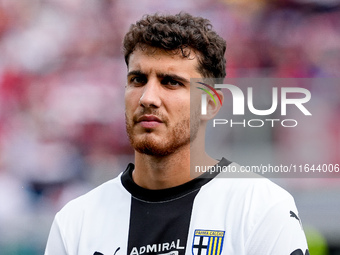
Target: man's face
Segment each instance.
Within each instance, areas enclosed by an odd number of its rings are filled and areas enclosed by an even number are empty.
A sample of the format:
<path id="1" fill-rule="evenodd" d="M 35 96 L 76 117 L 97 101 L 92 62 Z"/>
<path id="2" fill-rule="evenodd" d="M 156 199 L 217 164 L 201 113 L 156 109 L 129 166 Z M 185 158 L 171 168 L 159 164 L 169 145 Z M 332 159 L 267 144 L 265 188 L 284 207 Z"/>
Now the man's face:
<path id="1" fill-rule="evenodd" d="M 199 125 L 199 108 L 198 106 L 190 125 L 190 78 L 200 78 L 201 76 L 197 69 L 197 57 L 193 54 L 188 58 L 184 58 L 180 55 L 173 55 L 157 49 L 149 49 L 143 50 L 137 49 L 131 55 L 129 61 L 126 91 L 125 90 L 126 124 L 127 132 L 131 143 L 135 150 L 141 153 L 157 156 L 165 156 L 170 154 L 182 147 L 190 144 L 190 138 L 193 140 L 196 136 Z"/>

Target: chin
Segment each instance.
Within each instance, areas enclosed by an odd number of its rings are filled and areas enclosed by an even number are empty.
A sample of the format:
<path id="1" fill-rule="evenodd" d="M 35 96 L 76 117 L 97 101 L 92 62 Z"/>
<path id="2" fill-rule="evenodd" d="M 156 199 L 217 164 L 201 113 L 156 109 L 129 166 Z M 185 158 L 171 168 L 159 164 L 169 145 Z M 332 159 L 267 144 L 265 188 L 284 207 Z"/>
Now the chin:
<path id="1" fill-rule="evenodd" d="M 145 138 L 143 139 L 133 139 L 131 140 L 131 144 L 136 151 L 143 154 L 155 156 L 166 156 L 174 152 L 174 148 L 170 145 L 169 147 L 168 142 L 164 142 L 164 140 L 160 141 L 155 141 L 155 139 L 149 138 Z"/>
<path id="2" fill-rule="evenodd" d="M 134 149 L 139 153 L 153 156 L 167 156 L 174 153 L 185 146 L 190 144 L 190 128 L 189 121 L 185 122 L 184 120 L 184 124 L 179 124 L 174 127 L 166 132 L 160 132 L 157 134 L 153 132 L 148 133 L 144 132 L 139 134 L 139 130 L 133 129 L 131 125 L 127 125 L 127 133 L 131 144 Z M 197 133 L 197 131 L 193 133 Z"/>
<path id="3" fill-rule="evenodd" d="M 190 136 L 186 139 L 173 139 L 167 140 L 166 138 L 160 139 L 150 138 L 152 137 L 144 138 L 132 138 L 132 140 L 130 136 L 130 141 L 132 146 L 137 152 L 148 155 L 161 157 L 162 156 L 167 156 L 174 153 L 182 147 L 188 144 L 190 144 Z"/>
<path id="4" fill-rule="evenodd" d="M 161 148 L 161 149 L 153 147 L 135 147 L 135 150 L 142 154 L 149 155 L 149 156 L 164 157 L 169 155 L 173 153 L 174 152 L 163 148 Z"/>

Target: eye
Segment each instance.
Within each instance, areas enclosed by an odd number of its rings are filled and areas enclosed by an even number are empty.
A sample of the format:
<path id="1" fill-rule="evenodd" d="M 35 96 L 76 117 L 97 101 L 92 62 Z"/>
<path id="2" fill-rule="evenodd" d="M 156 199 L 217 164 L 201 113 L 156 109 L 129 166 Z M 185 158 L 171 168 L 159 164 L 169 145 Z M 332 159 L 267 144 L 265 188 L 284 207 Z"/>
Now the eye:
<path id="1" fill-rule="evenodd" d="M 173 86 L 183 86 L 183 83 L 180 82 L 170 77 L 166 77 L 162 80 L 162 84 L 164 85 Z"/>
<path id="2" fill-rule="evenodd" d="M 133 76 L 129 79 L 129 83 L 132 84 L 136 85 L 134 86 L 139 85 L 144 85 L 147 81 L 145 77 L 141 76 Z"/>

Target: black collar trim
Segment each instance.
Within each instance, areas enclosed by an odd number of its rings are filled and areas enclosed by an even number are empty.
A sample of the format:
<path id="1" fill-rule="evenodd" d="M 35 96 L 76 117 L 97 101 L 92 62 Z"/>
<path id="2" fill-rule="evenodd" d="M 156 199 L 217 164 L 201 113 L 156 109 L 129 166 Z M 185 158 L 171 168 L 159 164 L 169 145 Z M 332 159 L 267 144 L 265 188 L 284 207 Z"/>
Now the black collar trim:
<path id="1" fill-rule="evenodd" d="M 123 173 L 121 177 L 121 181 L 126 190 L 134 197 L 140 200 L 151 202 L 163 202 L 173 200 L 181 197 L 186 195 L 199 189 L 210 181 L 218 175 L 218 171 L 211 173 L 207 172 L 196 178 L 188 182 L 178 186 L 170 188 L 158 190 L 151 190 L 143 188 L 139 186 L 133 181 L 132 177 L 132 173 L 134 169 L 134 164 L 129 163 L 126 169 Z M 231 162 L 223 157 L 220 162 L 216 165 L 223 166 L 228 166 Z"/>

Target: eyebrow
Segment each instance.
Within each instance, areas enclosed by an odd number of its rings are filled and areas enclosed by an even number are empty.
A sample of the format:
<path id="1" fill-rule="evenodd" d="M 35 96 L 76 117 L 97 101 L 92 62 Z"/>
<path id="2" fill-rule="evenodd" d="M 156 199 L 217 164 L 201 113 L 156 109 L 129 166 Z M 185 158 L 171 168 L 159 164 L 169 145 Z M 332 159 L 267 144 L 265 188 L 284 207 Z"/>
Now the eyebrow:
<path id="1" fill-rule="evenodd" d="M 127 77 L 131 76 L 132 75 L 145 76 L 147 75 L 142 72 L 138 70 L 134 70 L 129 72 L 128 71 Z"/>
<path id="2" fill-rule="evenodd" d="M 156 77 L 163 78 L 170 78 L 177 81 L 184 83 L 189 83 L 191 82 L 187 79 L 181 76 L 175 74 L 160 73 L 156 75 L 158 76 Z"/>
<path id="3" fill-rule="evenodd" d="M 187 79 L 183 77 L 176 74 L 166 73 L 158 73 L 156 74 L 158 78 L 170 78 L 179 81 L 183 83 L 189 83 L 191 82 Z M 128 71 L 127 77 L 134 75 L 139 76 L 147 76 L 146 74 L 139 70 L 133 70 L 129 72 Z"/>

